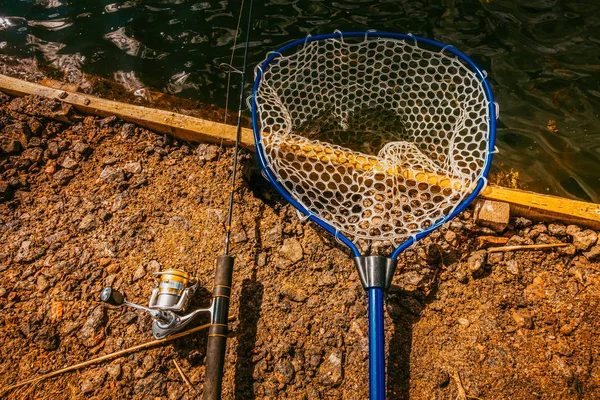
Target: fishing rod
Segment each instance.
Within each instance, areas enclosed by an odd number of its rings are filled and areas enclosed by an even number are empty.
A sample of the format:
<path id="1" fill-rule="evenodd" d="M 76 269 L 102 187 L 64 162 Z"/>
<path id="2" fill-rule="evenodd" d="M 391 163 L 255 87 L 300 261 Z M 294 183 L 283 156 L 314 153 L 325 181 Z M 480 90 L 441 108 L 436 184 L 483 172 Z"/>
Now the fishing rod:
<path id="1" fill-rule="evenodd" d="M 180 330 L 201 313 L 209 313 L 211 320 L 208 335 L 205 365 L 205 374 L 203 400 L 221 400 L 222 384 L 228 330 L 229 302 L 231 291 L 234 259 L 230 254 L 230 241 L 236 179 L 242 127 L 242 115 L 244 100 L 244 90 L 252 16 L 253 0 L 250 0 L 242 71 L 238 70 L 229 65 L 229 73 L 234 72 L 241 74 L 236 140 L 234 149 L 233 166 L 229 196 L 228 213 L 225 228 L 224 254 L 217 257 L 211 304 L 209 308 L 199 308 L 185 315 L 187 306 L 198 287 L 198 281 L 183 270 L 173 269 L 155 273 L 157 277 L 157 285 L 153 290 L 147 307 L 127 301 L 122 293 L 110 287 L 104 288 L 101 293 L 100 300 L 114 306 L 126 305 L 148 313 L 153 317 L 152 330 L 153 336 L 157 339 L 161 339 Z M 244 6 L 244 0 L 242 0 L 237 30 L 238 33 Z M 234 43 L 231 60 L 233 61 Z M 229 98 L 228 88 L 227 103 Z"/>
<path id="2" fill-rule="evenodd" d="M 226 346 L 228 327 L 227 323 L 228 319 L 229 300 L 231 289 L 234 259 L 229 253 L 236 178 L 238 159 L 242 128 L 242 115 L 244 100 L 244 90 L 252 16 L 253 0 L 250 0 L 247 23 L 246 41 L 244 49 L 243 64 L 241 72 L 238 114 L 237 119 L 237 132 L 234 150 L 233 167 L 229 197 L 228 215 L 225 229 L 224 254 L 217 258 L 216 269 L 213 292 L 213 313 L 209 330 L 206 356 L 203 400 L 216 400 L 221 399 L 222 383 Z M 243 10 L 244 2 L 242 1 L 240 9 L 240 20 Z"/>

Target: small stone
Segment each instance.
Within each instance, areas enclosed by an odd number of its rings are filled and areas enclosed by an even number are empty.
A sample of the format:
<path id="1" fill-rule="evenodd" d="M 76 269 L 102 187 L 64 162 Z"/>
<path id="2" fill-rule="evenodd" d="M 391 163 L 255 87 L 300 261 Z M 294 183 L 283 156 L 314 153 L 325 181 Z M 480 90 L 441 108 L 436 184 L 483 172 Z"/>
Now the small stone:
<path id="1" fill-rule="evenodd" d="M 567 233 L 566 228 L 564 225 L 560 224 L 549 224 L 548 228 L 548 232 L 552 235 L 561 237 L 566 235 Z"/>
<path id="2" fill-rule="evenodd" d="M 458 318 L 457 320 L 458 324 L 459 324 L 466 327 L 470 325 L 470 321 L 468 319 L 464 318 Z"/>
<path id="3" fill-rule="evenodd" d="M 102 160 L 102 165 L 107 166 L 111 166 L 117 163 L 117 159 L 115 157 L 111 156 L 104 156 Z"/>
<path id="4" fill-rule="evenodd" d="M 527 237 L 531 238 L 532 239 L 536 239 L 540 234 L 544 234 L 549 231 L 545 224 L 541 223 L 539 223 L 531 228 L 527 235 Z"/>
<path id="5" fill-rule="evenodd" d="M 600 260 L 600 245 L 597 245 L 592 247 L 589 251 L 583 253 L 584 256 L 590 261 L 595 261 Z"/>
<path id="6" fill-rule="evenodd" d="M 207 162 L 215 160 L 218 156 L 219 149 L 216 145 L 208 144 L 199 144 L 197 148 L 195 153 L 198 161 L 201 165 Z"/>
<path id="7" fill-rule="evenodd" d="M 118 363 L 112 363 L 114 364 L 109 364 L 105 369 L 109 376 L 116 380 L 117 379 L 121 376 L 122 369 L 120 364 Z"/>
<path id="8" fill-rule="evenodd" d="M 276 247 L 280 245 L 282 240 L 283 230 L 282 225 L 276 225 L 265 233 L 262 238 L 262 242 L 265 247 L 268 248 Z"/>
<path id="9" fill-rule="evenodd" d="M 81 329 L 78 335 L 84 346 L 88 347 L 93 347 L 99 344 L 104 338 L 104 327 L 107 321 L 106 310 L 104 305 L 98 305 L 93 310 Z"/>
<path id="10" fill-rule="evenodd" d="M 18 140 L 4 136 L 0 136 L 0 149 L 3 153 L 8 154 L 12 154 L 17 153 L 22 150 L 22 146 L 20 142 Z"/>
<path id="11" fill-rule="evenodd" d="M 267 261 L 267 257 L 266 253 L 262 252 L 258 254 L 256 263 L 258 267 L 263 267 L 266 265 Z"/>
<path id="12" fill-rule="evenodd" d="M 133 396 L 140 398 L 155 398 L 160 396 L 163 394 L 166 382 L 166 374 L 159 372 L 154 372 L 146 377 L 137 381 L 134 388 L 135 393 L 139 396 Z"/>
<path id="13" fill-rule="evenodd" d="M 94 229 L 97 225 L 97 221 L 95 215 L 92 213 L 87 213 L 81 221 L 78 227 L 79 230 L 84 231 L 88 231 Z"/>
<path id="14" fill-rule="evenodd" d="M 454 275 L 458 282 L 463 284 L 467 284 L 469 280 L 468 274 L 464 271 L 461 269 L 460 269 L 456 271 Z"/>
<path id="15" fill-rule="evenodd" d="M 95 369 L 91 370 L 84 375 L 80 389 L 82 394 L 87 395 L 97 390 L 103 389 L 103 385 L 106 378 L 107 374 L 106 370 L 102 369 Z"/>
<path id="16" fill-rule="evenodd" d="M 573 236 L 581 231 L 581 229 L 579 226 L 575 225 L 568 225 L 566 228 L 566 233 L 571 236 Z"/>
<path id="17" fill-rule="evenodd" d="M 408 271 L 407 273 L 403 274 L 402 279 L 403 282 L 408 285 L 413 286 L 418 286 L 421 281 L 422 281 L 423 277 L 422 275 L 415 271 Z"/>
<path id="18" fill-rule="evenodd" d="M 43 150 L 41 148 L 37 147 L 33 147 L 25 150 L 21 155 L 24 158 L 29 160 L 34 164 L 38 163 L 42 158 L 43 154 Z"/>
<path id="19" fill-rule="evenodd" d="M 121 182 L 125 180 L 125 176 L 123 170 L 119 168 L 117 168 L 110 166 L 106 166 L 100 174 L 99 179 L 108 183 Z"/>
<path id="20" fill-rule="evenodd" d="M 129 197 L 127 192 L 123 192 L 116 195 L 112 205 L 111 210 L 113 213 L 121 210 L 125 208 L 127 204 L 127 198 Z"/>
<path id="21" fill-rule="evenodd" d="M 298 302 L 305 302 L 308 296 L 307 293 L 303 290 L 289 284 L 285 284 L 281 292 L 282 295 L 293 301 Z"/>
<path id="22" fill-rule="evenodd" d="M 303 259 L 303 251 L 302 247 L 300 243 L 297 239 L 294 238 L 284 239 L 284 245 L 280 248 L 279 253 L 282 257 L 294 263 L 295 263 Z"/>
<path id="23" fill-rule="evenodd" d="M 544 272 L 534 278 L 532 283 L 525 288 L 524 293 L 526 299 L 532 301 L 543 299 L 547 298 L 546 288 L 548 280 L 548 274 Z"/>
<path id="24" fill-rule="evenodd" d="M 125 139 L 131 136 L 135 133 L 135 125 L 130 123 L 125 123 L 122 127 L 120 133 L 121 137 Z"/>
<path id="25" fill-rule="evenodd" d="M 448 386 L 450 382 L 450 375 L 445 371 L 440 371 L 436 379 L 436 386 L 440 388 L 444 388 Z"/>
<path id="26" fill-rule="evenodd" d="M 577 250 L 576 247 L 572 244 L 568 243 L 567 246 L 561 247 L 556 248 L 559 254 L 570 256 L 576 255 L 575 254 Z"/>
<path id="27" fill-rule="evenodd" d="M 68 156 L 66 156 L 60 163 L 59 165 L 67 169 L 73 170 L 77 167 L 78 163 L 77 161 L 72 158 Z"/>
<path id="28" fill-rule="evenodd" d="M 517 276 L 519 273 L 519 265 L 517 261 L 513 259 L 512 259 L 508 261 L 507 262 L 507 271 L 513 275 Z"/>
<path id="29" fill-rule="evenodd" d="M 44 255 L 46 251 L 44 248 L 40 247 L 33 246 L 33 242 L 28 240 L 22 242 L 20 247 L 15 258 L 15 262 L 32 262 L 38 259 Z"/>
<path id="30" fill-rule="evenodd" d="M 326 354 L 324 361 L 319 368 L 319 382 L 325 386 L 331 387 L 335 387 L 341 384 L 343 379 L 343 369 L 342 362 L 343 354 L 340 349 L 336 349 L 327 355 Z"/>
<path id="31" fill-rule="evenodd" d="M 140 162 L 129 162 L 124 165 L 123 170 L 128 173 L 132 174 L 136 174 L 141 172 L 142 171 L 142 167 Z"/>
<path id="32" fill-rule="evenodd" d="M 59 347 L 60 341 L 59 337 L 56 332 L 55 328 L 51 326 L 44 326 L 37 332 L 34 341 L 38 346 L 45 350 L 50 351 L 54 351 Z"/>
<path id="33" fill-rule="evenodd" d="M 42 292 L 44 291 L 50 286 L 47 280 L 44 275 L 38 275 L 36 285 L 37 283 L 37 288 L 38 292 Z"/>
<path id="34" fill-rule="evenodd" d="M 528 311 L 524 310 L 513 310 L 512 316 L 514 321 L 515 321 L 518 328 L 533 329 L 534 325 L 533 324 L 533 320 L 531 316 Z"/>
<path id="35" fill-rule="evenodd" d="M 146 268 L 147 271 L 151 273 L 158 272 L 161 270 L 161 266 L 159 262 L 155 260 L 151 260 L 148 264 Z"/>
<path id="36" fill-rule="evenodd" d="M 583 231 L 577 232 L 573 234 L 573 244 L 577 250 L 586 251 L 597 242 L 598 236 L 595 231 L 587 229 Z"/>
<path id="37" fill-rule="evenodd" d="M 532 225 L 532 221 L 528 219 L 521 217 L 517 217 L 515 220 L 515 227 L 519 228 L 523 228 L 528 227 Z"/>
<path id="38" fill-rule="evenodd" d="M 74 174 L 71 170 L 67 169 L 62 169 L 53 174 L 53 180 L 59 184 L 59 185 L 63 186 L 67 185 L 74 176 Z"/>
<path id="39" fill-rule="evenodd" d="M 275 374 L 277 381 L 281 384 L 285 385 L 291 382 L 294 376 L 294 368 L 293 363 L 286 359 L 281 359 L 275 366 Z"/>
<path id="40" fill-rule="evenodd" d="M 72 150 L 76 153 L 83 155 L 85 155 L 91 152 L 91 148 L 88 144 L 81 142 L 75 142 L 72 146 Z"/>
<path id="41" fill-rule="evenodd" d="M 489 253 L 487 257 L 487 264 L 492 265 L 494 265 L 499 263 L 503 261 L 504 257 L 504 253 L 500 252 L 491 252 L 493 253 Z"/>
<path id="42" fill-rule="evenodd" d="M 113 115 L 112 115 L 98 121 L 98 125 L 101 127 L 106 127 L 112 124 L 117 121 L 117 117 Z"/>
<path id="43" fill-rule="evenodd" d="M 146 271 L 143 265 L 139 265 L 135 272 L 134 273 L 132 279 L 133 282 L 135 282 L 144 277 L 145 277 L 147 272 Z"/>
<path id="44" fill-rule="evenodd" d="M 458 237 L 455 232 L 451 231 L 453 230 L 448 230 L 445 234 L 444 239 L 445 237 L 446 242 L 447 242 L 452 246 L 456 247 L 458 244 Z"/>
<path id="45" fill-rule="evenodd" d="M 467 263 L 468 267 L 472 274 L 476 274 L 480 272 L 485 265 L 487 256 L 487 251 L 483 250 L 480 250 L 473 253 L 468 259 Z"/>

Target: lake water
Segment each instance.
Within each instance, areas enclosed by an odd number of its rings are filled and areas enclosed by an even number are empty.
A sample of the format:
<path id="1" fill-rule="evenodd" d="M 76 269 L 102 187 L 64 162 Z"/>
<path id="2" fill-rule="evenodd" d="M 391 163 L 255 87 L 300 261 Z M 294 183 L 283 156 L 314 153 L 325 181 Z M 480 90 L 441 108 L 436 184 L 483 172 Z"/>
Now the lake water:
<path id="1" fill-rule="evenodd" d="M 530 190 L 600 202 L 600 1 L 535 0 L 526 2 L 493 0 L 470 1 L 358 0 L 349 1 L 285 0 L 257 1 L 255 5 L 250 47 L 250 65 L 254 66 L 270 51 L 289 41 L 312 34 L 373 29 L 415 34 L 450 44 L 467 53 L 489 74 L 501 110 L 494 167 L 518 172 L 522 182 Z M 80 71 L 117 80 L 132 91 L 147 87 L 221 106 L 225 104 L 227 77 L 217 66 L 229 61 L 241 1 L 132 0 L 126 1 L 0 0 L 0 52 L 25 57 L 35 57 L 42 63 L 65 69 L 74 77 Z M 239 44 L 235 65 L 240 67 L 243 44 Z"/>

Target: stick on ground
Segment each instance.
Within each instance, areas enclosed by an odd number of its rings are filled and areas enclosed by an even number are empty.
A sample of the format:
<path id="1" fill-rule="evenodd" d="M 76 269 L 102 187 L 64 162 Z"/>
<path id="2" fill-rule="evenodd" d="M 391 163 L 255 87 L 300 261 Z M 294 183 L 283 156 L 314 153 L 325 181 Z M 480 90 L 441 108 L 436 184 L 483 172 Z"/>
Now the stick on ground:
<path id="1" fill-rule="evenodd" d="M 28 384 L 40 382 L 40 381 L 88 366 L 97 363 L 143 349 L 153 347 L 209 328 L 211 324 L 205 324 L 186 331 L 174 334 L 165 338 L 148 342 L 115 352 L 80 363 L 33 378 L 32 378 L 19 382 L 4 389 L 0 395 L 4 395 L 10 391 Z M 229 322 L 235 320 L 235 317 L 230 317 Z"/>

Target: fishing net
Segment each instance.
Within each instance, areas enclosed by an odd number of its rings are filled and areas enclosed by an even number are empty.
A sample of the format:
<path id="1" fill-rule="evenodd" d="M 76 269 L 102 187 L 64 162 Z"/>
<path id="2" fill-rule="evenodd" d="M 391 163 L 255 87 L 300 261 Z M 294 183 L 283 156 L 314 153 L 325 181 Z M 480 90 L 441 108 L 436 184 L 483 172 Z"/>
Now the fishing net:
<path id="1" fill-rule="evenodd" d="M 261 145 L 266 164 L 293 198 L 313 214 L 349 237 L 400 242 L 441 222 L 472 192 L 485 170 L 490 128 L 489 103 L 480 79 L 459 58 L 444 50 L 428 49 L 409 40 L 375 37 L 352 41 L 338 37 L 307 42 L 291 55 L 278 55 L 269 62 L 255 91 Z"/>

